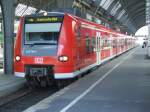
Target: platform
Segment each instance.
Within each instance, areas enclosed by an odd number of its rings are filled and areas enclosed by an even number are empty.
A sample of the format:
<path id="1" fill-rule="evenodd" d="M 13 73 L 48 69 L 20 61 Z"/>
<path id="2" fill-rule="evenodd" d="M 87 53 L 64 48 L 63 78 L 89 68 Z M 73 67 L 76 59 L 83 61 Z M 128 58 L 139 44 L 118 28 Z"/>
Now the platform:
<path id="1" fill-rule="evenodd" d="M 4 49 L 0 48 L 0 97 L 7 96 L 7 95 L 12 93 L 18 90 L 24 86 L 25 84 L 25 79 L 16 77 L 12 74 L 7 75 L 3 74 L 2 63 L 3 65 L 3 54 L 2 56 L 3 52 L 3 50 Z"/>
<path id="2" fill-rule="evenodd" d="M 25 79 L 16 77 L 12 74 L 6 75 L 3 74 L 3 70 L 1 68 L 0 71 L 0 97 L 6 96 L 18 90 L 24 86 L 25 84 Z"/>
<path id="3" fill-rule="evenodd" d="M 99 67 L 98 69 L 79 80 L 55 94 L 43 100 L 37 104 L 25 110 L 24 112 L 150 112 L 150 60 L 146 59 L 145 52 L 145 50 L 141 48 L 136 48 L 107 63 Z"/>

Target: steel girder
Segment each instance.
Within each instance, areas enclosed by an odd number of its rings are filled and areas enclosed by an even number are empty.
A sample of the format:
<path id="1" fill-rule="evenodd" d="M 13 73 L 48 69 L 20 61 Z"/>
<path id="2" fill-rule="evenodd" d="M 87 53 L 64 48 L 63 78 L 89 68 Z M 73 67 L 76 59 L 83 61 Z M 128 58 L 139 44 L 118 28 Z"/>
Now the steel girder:
<path id="1" fill-rule="evenodd" d="M 146 16 L 145 12 L 146 6 L 146 0 L 114 0 L 109 6 L 106 12 L 110 13 L 113 8 L 118 1 L 121 5 L 122 6 L 118 9 L 117 10 L 115 14 L 114 13 L 114 18 L 117 19 L 117 18 L 123 9 L 124 10 L 126 11 L 119 20 L 120 21 L 123 19 L 121 18 L 125 17 L 126 14 L 127 16 L 126 22 L 125 20 L 123 24 L 126 23 L 128 23 L 133 24 L 131 25 L 137 29 L 139 28 L 139 24 L 141 28 L 144 24 L 146 24 L 145 18 Z M 38 9 L 49 10 L 50 10 L 50 6 L 52 9 L 55 5 L 59 5 L 59 2 L 64 1 L 66 0 L 18 0 L 18 3 L 22 3 L 27 4 L 34 7 Z M 99 7 L 100 2 L 102 2 L 102 0 L 82 0 L 80 1 L 85 1 L 86 3 L 94 5 L 95 7 Z M 73 0 L 68 0 L 68 2 L 73 2 Z M 102 7 L 101 8 L 100 6 L 99 11 L 101 11 Z M 106 3 L 106 2 L 107 1 L 103 2 Z M 139 23 L 138 25 L 136 24 Z M 141 18 L 142 17 L 144 18 Z M 131 22 L 128 22 L 129 21 Z"/>

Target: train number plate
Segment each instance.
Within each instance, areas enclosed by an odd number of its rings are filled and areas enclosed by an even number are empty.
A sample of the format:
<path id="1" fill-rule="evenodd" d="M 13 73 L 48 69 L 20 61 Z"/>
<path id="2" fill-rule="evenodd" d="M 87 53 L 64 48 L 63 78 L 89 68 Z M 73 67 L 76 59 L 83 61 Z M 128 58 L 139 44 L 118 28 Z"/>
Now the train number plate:
<path id="1" fill-rule="evenodd" d="M 34 61 L 35 63 L 39 64 L 43 64 L 43 58 L 35 58 Z"/>

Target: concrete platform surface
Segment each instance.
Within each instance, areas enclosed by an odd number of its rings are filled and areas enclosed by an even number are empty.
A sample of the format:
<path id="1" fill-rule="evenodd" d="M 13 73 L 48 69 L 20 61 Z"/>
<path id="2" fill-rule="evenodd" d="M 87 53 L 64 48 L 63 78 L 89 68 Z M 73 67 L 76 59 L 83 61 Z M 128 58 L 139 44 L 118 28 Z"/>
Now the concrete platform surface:
<path id="1" fill-rule="evenodd" d="M 19 89 L 23 87 L 25 84 L 25 79 L 16 77 L 12 74 L 6 75 L 3 74 L 2 69 L 0 69 L 0 97 L 2 97 L 12 93 L 13 92 L 14 92 Z"/>
<path id="2" fill-rule="evenodd" d="M 140 48 L 136 48 L 132 50 L 109 62 L 101 66 L 96 70 L 89 74 L 85 77 L 79 80 L 51 96 L 47 98 L 25 110 L 24 112 L 150 112 L 150 60 L 145 58 L 145 50 Z"/>
<path id="3" fill-rule="evenodd" d="M 1 68 L 3 61 L 3 50 L 4 49 L 0 48 L 0 97 L 2 97 L 6 95 L 11 94 L 13 92 L 14 92 L 19 89 L 23 87 L 25 83 L 25 79 L 16 77 L 12 74 L 6 75 L 3 74 L 3 70 Z"/>

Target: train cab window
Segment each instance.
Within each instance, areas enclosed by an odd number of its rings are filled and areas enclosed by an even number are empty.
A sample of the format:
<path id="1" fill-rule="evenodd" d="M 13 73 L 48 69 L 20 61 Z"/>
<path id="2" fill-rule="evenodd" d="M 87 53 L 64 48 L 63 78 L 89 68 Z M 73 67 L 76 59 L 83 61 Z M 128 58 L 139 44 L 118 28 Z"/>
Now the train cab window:
<path id="1" fill-rule="evenodd" d="M 31 45 L 29 44 L 44 45 L 48 44 L 53 45 L 57 45 L 58 41 L 59 34 L 61 25 L 61 23 L 38 23 L 34 24 L 25 24 L 25 44 Z"/>
<path id="2" fill-rule="evenodd" d="M 48 44 L 57 45 L 58 39 L 58 34 L 60 33 L 52 32 L 29 32 L 31 33 L 26 33 L 26 43 L 34 44 L 35 43 L 39 44 L 42 43 L 40 44 L 44 43 L 43 44 L 47 43 Z"/>

